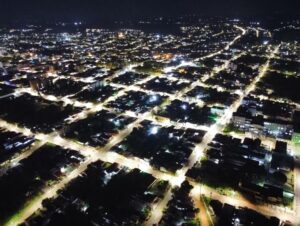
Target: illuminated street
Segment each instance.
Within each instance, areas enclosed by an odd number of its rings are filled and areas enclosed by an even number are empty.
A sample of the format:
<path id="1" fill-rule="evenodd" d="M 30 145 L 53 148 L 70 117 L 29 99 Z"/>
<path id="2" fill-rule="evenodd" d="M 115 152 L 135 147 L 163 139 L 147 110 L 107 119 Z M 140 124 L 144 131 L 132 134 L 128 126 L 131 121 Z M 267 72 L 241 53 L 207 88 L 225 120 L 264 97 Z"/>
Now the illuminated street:
<path id="1" fill-rule="evenodd" d="M 300 225 L 300 162 L 299 158 L 300 130 L 300 98 L 295 89 L 300 82 L 299 75 L 300 58 L 297 54 L 299 43 L 282 41 L 276 36 L 284 27 L 277 30 L 267 29 L 258 22 L 245 22 L 238 19 L 217 18 L 196 20 L 181 18 L 166 20 L 161 18 L 140 20 L 139 26 L 155 25 L 174 26 L 177 31 L 154 32 L 141 29 L 127 29 L 122 23 L 115 21 L 115 26 L 121 25 L 122 29 L 103 29 L 85 28 L 80 20 L 69 24 L 57 23 L 53 28 L 31 27 L 24 29 L 0 29 L 0 83 L 0 199 L 4 201 L 0 206 L 0 225 L 10 226 L 53 225 L 122 225 L 167 226 L 171 225 L 218 226 L 227 221 L 232 225 L 259 225 L 262 221 L 279 226 Z"/>

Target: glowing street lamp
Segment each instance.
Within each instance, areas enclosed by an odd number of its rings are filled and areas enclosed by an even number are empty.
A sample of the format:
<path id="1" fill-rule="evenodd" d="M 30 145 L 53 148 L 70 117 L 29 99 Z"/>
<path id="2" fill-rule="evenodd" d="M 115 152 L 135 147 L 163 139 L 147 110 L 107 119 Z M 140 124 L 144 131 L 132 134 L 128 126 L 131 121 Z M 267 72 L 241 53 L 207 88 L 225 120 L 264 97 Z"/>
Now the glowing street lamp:
<path id="1" fill-rule="evenodd" d="M 183 110 L 187 110 L 187 105 L 186 104 L 182 104 L 181 107 Z"/>
<path id="2" fill-rule="evenodd" d="M 158 126 L 154 126 L 152 127 L 151 127 L 149 132 L 151 136 L 152 135 L 156 135 L 159 131 L 159 127 Z"/>

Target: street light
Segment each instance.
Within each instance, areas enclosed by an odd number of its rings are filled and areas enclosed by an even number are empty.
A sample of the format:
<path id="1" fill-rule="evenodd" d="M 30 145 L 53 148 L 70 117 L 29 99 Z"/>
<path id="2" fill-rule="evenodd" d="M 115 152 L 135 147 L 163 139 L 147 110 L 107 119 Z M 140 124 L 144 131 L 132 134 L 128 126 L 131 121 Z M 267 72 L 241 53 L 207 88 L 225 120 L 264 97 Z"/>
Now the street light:
<path id="1" fill-rule="evenodd" d="M 151 127 L 149 132 L 151 136 L 152 135 L 156 135 L 159 131 L 159 127 L 158 126 L 154 126 L 152 127 Z"/>

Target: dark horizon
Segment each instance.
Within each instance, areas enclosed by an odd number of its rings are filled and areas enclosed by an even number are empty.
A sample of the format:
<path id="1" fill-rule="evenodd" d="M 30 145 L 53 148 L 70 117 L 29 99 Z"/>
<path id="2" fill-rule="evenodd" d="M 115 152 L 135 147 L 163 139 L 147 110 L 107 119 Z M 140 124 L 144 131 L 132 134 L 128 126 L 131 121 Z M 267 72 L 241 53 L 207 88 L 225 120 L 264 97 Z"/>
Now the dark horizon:
<path id="1" fill-rule="evenodd" d="M 45 1 L 31 0 L 24 1 L 16 0 L 6 0 L 2 2 L 0 10 L 0 24 L 8 24 L 19 23 L 24 24 L 33 22 L 44 23 L 49 23 L 61 21 L 67 22 L 80 21 L 88 23 L 98 23 L 101 21 L 108 23 L 118 20 L 136 20 L 139 18 L 154 17 L 158 16 L 175 17 L 189 14 L 195 14 L 198 16 L 219 16 L 242 17 L 254 18 L 274 16 L 280 17 L 291 16 L 295 17 L 299 16 L 300 3 L 295 0 L 288 0 L 283 2 L 278 0 L 273 1 L 269 0 L 262 1 L 256 0 L 251 1 L 241 0 L 231 0 L 227 1 L 215 0 L 208 1 L 198 0 L 123 0 L 91 0 L 84 2 L 77 0 L 67 0 L 63 1 L 55 0 L 43 0 Z"/>

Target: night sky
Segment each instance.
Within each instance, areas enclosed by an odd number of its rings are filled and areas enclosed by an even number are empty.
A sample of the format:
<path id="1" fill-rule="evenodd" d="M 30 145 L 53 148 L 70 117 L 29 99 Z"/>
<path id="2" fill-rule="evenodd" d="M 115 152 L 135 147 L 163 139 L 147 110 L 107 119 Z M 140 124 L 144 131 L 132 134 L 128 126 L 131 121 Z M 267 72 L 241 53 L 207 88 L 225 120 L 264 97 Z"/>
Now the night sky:
<path id="1" fill-rule="evenodd" d="M 161 16 L 175 16 L 187 14 L 192 14 L 215 16 L 253 16 L 286 15 L 293 15 L 300 14 L 300 0 L 0 0 L 0 22 L 5 23 L 13 22 L 42 21 L 46 21 L 50 22 L 57 21 L 75 21 L 96 22 L 100 20 L 111 20 L 134 19 L 142 17 Z"/>

